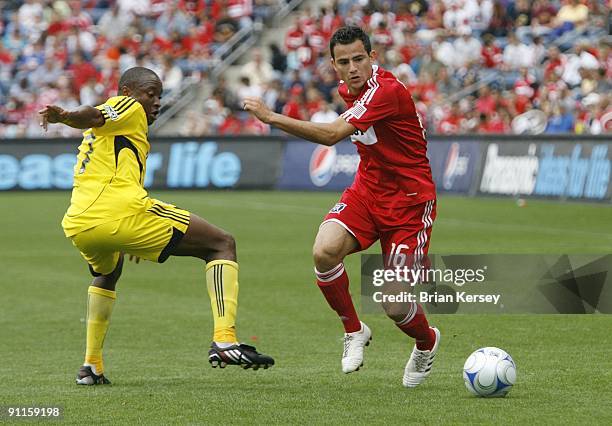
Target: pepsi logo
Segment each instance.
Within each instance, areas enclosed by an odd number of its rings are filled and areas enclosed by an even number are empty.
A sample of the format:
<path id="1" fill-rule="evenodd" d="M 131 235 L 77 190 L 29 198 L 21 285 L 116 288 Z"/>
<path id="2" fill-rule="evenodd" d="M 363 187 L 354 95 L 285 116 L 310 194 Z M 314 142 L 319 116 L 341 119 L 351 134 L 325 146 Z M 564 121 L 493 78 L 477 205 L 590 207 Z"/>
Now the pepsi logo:
<path id="1" fill-rule="evenodd" d="M 314 151 L 311 156 L 309 167 L 310 179 L 315 186 L 320 187 L 327 185 L 334 175 L 334 166 L 336 162 L 337 152 L 334 146 L 329 147 L 327 146 L 318 146 Z"/>

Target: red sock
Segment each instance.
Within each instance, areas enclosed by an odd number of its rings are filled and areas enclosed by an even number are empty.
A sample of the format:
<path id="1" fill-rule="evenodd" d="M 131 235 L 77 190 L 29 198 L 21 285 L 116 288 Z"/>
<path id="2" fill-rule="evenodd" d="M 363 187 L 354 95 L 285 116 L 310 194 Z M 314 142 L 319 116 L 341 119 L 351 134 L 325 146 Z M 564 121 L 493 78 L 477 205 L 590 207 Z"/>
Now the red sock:
<path id="1" fill-rule="evenodd" d="M 343 264 L 341 263 L 329 271 L 321 273 L 315 269 L 317 280 L 317 284 L 332 309 L 336 311 L 342 321 L 346 333 L 356 332 L 361 330 L 361 325 L 353 304 L 349 291 L 349 280 Z"/>
<path id="2" fill-rule="evenodd" d="M 404 320 L 395 323 L 403 332 L 411 337 L 415 338 L 417 349 L 422 350 L 431 350 L 435 343 L 435 332 L 430 328 L 424 312 L 421 306 L 413 302 L 411 310 Z"/>

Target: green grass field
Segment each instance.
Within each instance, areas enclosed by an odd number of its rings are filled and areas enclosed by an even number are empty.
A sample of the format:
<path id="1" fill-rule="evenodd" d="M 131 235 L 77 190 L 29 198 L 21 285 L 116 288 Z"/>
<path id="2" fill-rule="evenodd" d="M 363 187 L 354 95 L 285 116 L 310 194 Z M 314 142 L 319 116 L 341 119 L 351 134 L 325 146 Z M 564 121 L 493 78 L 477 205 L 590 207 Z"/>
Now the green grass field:
<path id="1" fill-rule="evenodd" d="M 73 381 L 84 352 L 85 299 L 90 276 L 76 249 L 64 238 L 59 223 L 69 200 L 69 193 L 2 193 L 0 333 L 0 405 L 62 405 L 65 423 L 135 424 L 273 423 L 384 424 L 494 423 L 498 424 L 585 423 L 612 424 L 612 316 L 476 315 L 435 316 L 430 319 L 444 334 L 433 375 L 420 387 L 409 391 L 401 386 L 401 377 L 412 343 L 383 316 L 364 315 L 375 336 L 366 352 L 365 366 L 357 374 L 343 375 L 340 370 L 341 326 L 314 284 L 310 251 L 320 219 L 337 198 L 337 194 L 262 192 L 152 192 L 154 196 L 193 211 L 233 233 L 237 239 L 241 278 L 238 330 L 240 339 L 276 357 L 277 365 L 270 370 L 211 369 L 206 360 L 212 325 L 202 263 L 194 259 L 172 258 L 163 265 L 126 263 L 106 344 L 105 357 L 106 373 L 114 385 L 105 387 L 77 387 Z M 431 253 L 612 253 L 612 207 L 603 205 L 531 201 L 519 209 L 513 200 L 441 197 L 430 249 Z M 468 353 L 481 346 L 498 346 L 508 350 L 518 365 L 518 382 L 507 398 L 490 400 L 471 397 L 465 389 L 460 371 Z M 351 256 L 347 262 L 354 293 L 358 293 L 359 257 Z"/>

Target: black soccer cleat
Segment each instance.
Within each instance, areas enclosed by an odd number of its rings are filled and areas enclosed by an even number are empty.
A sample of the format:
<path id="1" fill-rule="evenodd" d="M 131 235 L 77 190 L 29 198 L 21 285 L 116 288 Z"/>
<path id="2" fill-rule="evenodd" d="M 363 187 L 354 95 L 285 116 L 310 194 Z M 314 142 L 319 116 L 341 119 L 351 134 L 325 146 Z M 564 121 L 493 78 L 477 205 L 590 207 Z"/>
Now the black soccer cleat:
<path id="1" fill-rule="evenodd" d="M 81 366 L 76 378 L 76 385 L 110 385 L 111 383 L 103 374 L 99 375 L 95 374 L 90 366 Z"/>
<path id="2" fill-rule="evenodd" d="M 253 368 L 255 371 L 260 368 L 267 369 L 275 364 L 272 357 L 257 352 L 255 347 L 244 344 L 236 344 L 226 348 L 220 348 L 213 342 L 210 349 L 208 358 L 209 362 L 213 368 L 219 367 L 224 368 L 228 365 L 238 365 L 245 369 Z"/>

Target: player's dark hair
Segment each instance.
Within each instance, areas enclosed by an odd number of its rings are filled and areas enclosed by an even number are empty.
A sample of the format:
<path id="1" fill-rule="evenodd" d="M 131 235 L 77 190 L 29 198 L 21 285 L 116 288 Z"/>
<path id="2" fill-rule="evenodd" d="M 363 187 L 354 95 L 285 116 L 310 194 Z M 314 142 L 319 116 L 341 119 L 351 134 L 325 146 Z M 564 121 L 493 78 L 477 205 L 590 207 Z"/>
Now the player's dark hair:
<path id="1" fill-rule="evenodd" d="M 333 35 L 330 41 L 330 50 L 332 58 L 335 59 L 334 48 L 337 44 L 347 45 L 352 43 L 358 40 L 361 40 L 368 55 L 371 51 L 371 44 L 369 36 L 359 27 L 355 26 L 345 26 L 338 29 Z"/>
<path id="2" fill-rule="evenodd" d="M 134 67 L 125 71 L 121 76 L 119 82 L 119 90 L 120 92 L 122 87 L 126 86 L 131 89 L 135 89 L 139 87 L 144 81 L 151 79 L 156 79 L 161 81 L 158 75 L 152 70 L 148 68 L 142 67 Z"/>

